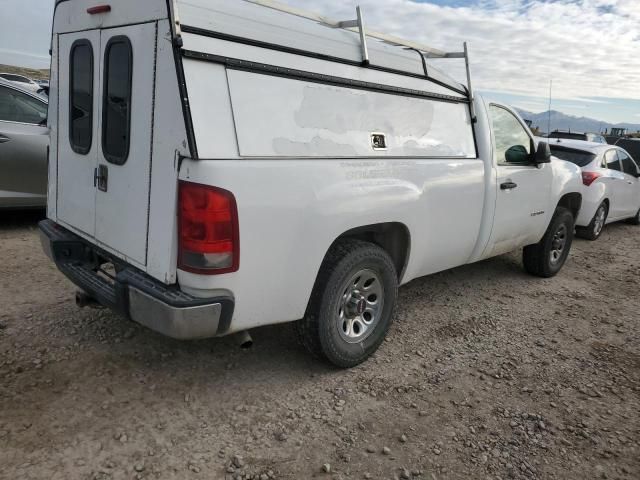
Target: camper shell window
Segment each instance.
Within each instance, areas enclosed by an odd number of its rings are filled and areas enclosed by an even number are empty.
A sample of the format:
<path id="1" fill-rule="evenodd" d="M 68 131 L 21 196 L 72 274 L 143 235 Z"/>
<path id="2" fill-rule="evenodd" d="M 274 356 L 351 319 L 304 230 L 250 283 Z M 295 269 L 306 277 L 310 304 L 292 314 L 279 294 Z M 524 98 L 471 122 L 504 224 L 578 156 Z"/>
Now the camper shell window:
<path id="1" fill-rule="evenodd" d="M 102 148 L 105 159 L 111 163 L 121 165 L 126 162 L 129 151 L 131 115 L 132 60 L 132 49 L 130 40 L 124 36 L 115 36 L 110 39 L 105 49 L 104 60 L 104 81 L 102 131 Z"/>
<path id="2" fill-rule="evenodd" d="M 92 143 L 93 125 L 93 86 L 94 66 L 93 49 L 91 43 L 85 39 L 74 41 L 70 51 L 70 80 L 69 85 L 70 91 L 69 96 L 70 100 L 69 105 L 69 138 L 71 147 L 76 153 L 84 155 L 90 151 Z"/>

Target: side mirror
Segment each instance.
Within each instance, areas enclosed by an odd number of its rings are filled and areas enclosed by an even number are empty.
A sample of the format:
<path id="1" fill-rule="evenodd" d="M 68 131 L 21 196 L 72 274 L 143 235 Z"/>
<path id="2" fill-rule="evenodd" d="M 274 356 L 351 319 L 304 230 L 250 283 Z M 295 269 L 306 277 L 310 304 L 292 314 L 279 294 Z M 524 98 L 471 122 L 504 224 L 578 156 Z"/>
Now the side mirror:
<path id="1" fill-rule="evenodd" d="M 539 165 L 551 162 L 551 151 L 548 142 L 539 141 L 538 144 L 534 159 L 535 165 Z"/>

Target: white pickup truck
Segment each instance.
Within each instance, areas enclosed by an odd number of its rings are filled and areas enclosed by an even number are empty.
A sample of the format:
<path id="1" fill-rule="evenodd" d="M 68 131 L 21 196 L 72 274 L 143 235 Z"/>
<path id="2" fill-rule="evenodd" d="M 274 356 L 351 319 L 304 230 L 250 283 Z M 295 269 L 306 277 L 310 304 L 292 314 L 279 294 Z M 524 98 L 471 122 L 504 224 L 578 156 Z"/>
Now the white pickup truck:
<path id="1" fill-rule="evenodd" d="M 466 59 L 468 51 L 449 53 L 366 30 L 360 9 L 355 20 L 336 22 L 263 0 L 103 0 L 57 0 L 54 16 L 52 42 L 48 216 L 40 225 L 44 250 L 66 276 L 79 286 L 78 303 L 101 303 L 163 334 L 182 339 L 221 336 L 269 324 L 296 321 L 302 342 L 314 353 L 341 367 L 355 366 L 377 350 L 391 325 L 398 286 L 419 277 L 524 247 L 524 267 L 530 273 L 548 278 L 559 271 L 568 255 L 581 202 L 581 178 L 578 166 L 551 158 L 547 143 L 534 143 L 531 132 L 512 109 L 473 95 L 470 86 L 458 83 L 426 63 L 430 57 Z"/>

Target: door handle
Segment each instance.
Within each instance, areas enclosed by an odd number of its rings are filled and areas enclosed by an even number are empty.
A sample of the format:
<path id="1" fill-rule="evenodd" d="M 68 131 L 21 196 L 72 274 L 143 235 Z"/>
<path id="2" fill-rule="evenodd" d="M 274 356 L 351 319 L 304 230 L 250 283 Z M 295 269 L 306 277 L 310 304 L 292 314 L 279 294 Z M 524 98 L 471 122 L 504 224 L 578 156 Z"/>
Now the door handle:
<path id="1" fill-rule="evenodd" d="M 3 135 L 0 135 L 0 143 L 5 143 L 11 140 L 10 138 Z"/>
<path id="2" fill-rule="evenodd" d="M 503 190 L 508 190 L 513 189 L 517 187 L 517 184 L 513 182 L 509 181 L 510 182 L 505 182 L 500 184 L 500 189 Z"/>
<path id="3" fill-rule="evenodd" d="M 94 187 L 97 187 L 100 191 L 107 192 L 108 184 L 108 170 L 106 165 L 100 165 L 94 169 Z"/>

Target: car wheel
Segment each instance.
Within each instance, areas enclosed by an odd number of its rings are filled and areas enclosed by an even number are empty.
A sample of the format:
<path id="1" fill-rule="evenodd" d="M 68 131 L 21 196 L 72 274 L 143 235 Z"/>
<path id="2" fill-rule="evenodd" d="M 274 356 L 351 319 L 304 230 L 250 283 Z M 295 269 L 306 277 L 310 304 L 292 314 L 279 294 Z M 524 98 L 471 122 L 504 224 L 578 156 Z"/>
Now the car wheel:
<path id="1" fill-rule="evenodd" d="M 598 208 L 591 221 L 587 227 L 576 227 L 576 233 L 579 237 L 590 240 L 596 240 L 600 235 L 605 225 L 608 213 L 608 209 L 607 205 L 604 201 Z"/>
<path id="2" fill-rule="evenodd" d="M 639 209 L 635 216 L 627 220 L 627 222 L 633 225 L 640 225 L 640 211 Z"/>
<path id="3" fill-rule="evenodd" d="M 392 322 L 393 313 L 397 296 L 398 282 L 397 274 L 392 260 L 388 254 L 377 245 L 362 241 L 349 239 L 337 242 L 328 253 L 322 265 L 304 318 L 296 323 L 298 336 L 304 346 L 315 355 L 341 368 L 352 367 L 362 362 L 375 352 L 384 339 Z"/>
<path id="4" fill-rule="evenodd" d="M 533 275 L 547 278 L 556 275 L 560 270 L 564 264 L 569 253 L 573 239 L 574 225 L 574 218 L 572 214 L 568 209 L 561 207 L 557 207 L 543 238 L 536 244 L 530 245 L 525 247 L 523 253 L 524 266 L 527 272 Z"/>

